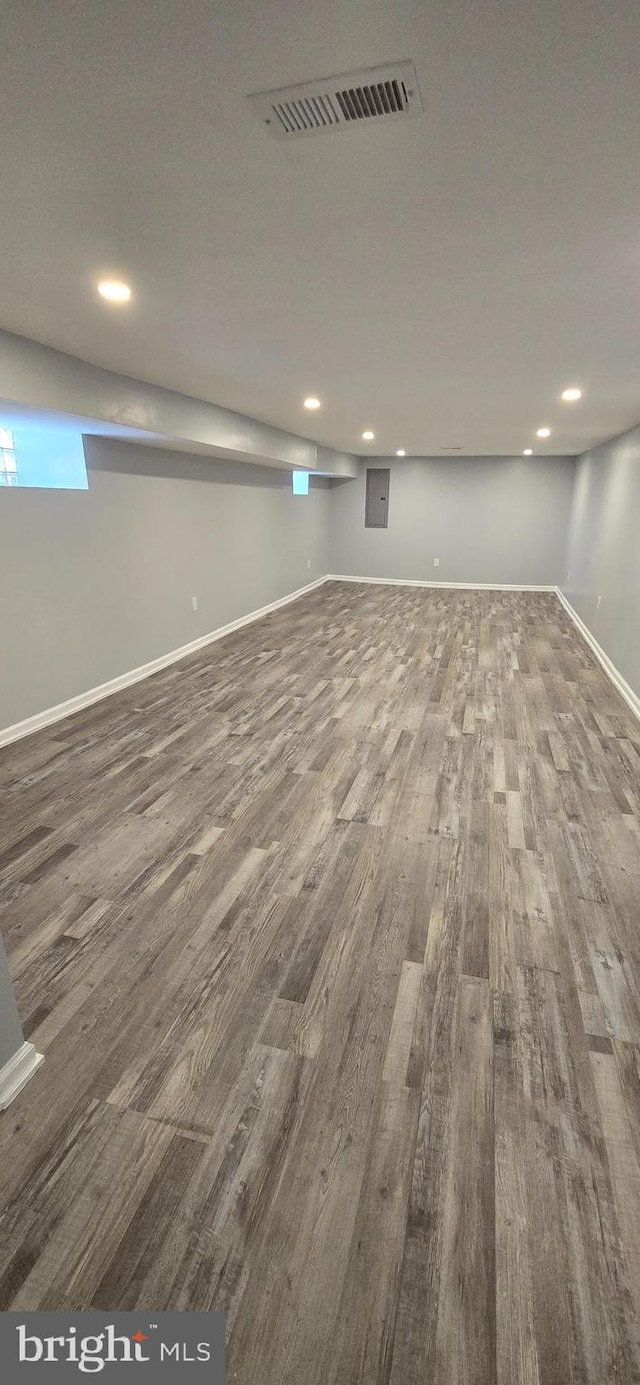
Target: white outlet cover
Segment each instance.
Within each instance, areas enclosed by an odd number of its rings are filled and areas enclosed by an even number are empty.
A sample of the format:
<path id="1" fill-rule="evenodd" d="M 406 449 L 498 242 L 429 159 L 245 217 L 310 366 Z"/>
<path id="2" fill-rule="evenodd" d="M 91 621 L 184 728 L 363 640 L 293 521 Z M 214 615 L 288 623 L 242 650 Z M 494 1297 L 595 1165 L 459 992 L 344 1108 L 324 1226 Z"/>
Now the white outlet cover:
<path id="1" fill-rule="evenodd" d="M 433 563 L 434 567 L 439 567 L 440 559 L 438 558 L 434 558 Z"/>

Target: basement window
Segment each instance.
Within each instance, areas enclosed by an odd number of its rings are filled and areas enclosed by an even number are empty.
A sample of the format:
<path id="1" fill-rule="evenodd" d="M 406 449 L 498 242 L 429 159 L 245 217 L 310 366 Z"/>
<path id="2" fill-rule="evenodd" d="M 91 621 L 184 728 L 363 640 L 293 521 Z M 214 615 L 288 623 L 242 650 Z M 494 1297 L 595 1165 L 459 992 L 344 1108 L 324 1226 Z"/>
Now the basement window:
<path id="1" fill-rule="evenodd" d="M 88 489 L 88 483 L 82 434 L 62 427 L 30 431 L 15 430 L 0 424 L 0 487 L 21 487 L 67 489 Z"/>
<path id="2" fill-rule="evenodd" d="M 309 495 L 309 472 L 295 471 L 292 473 L 293 495 Z"/>
<path id="3" fill-rule="evenodd" d="M 13 434 L 10 430 L 0 427 L 0 485 L 9 486 L 19 484 L 17 465 Z"/>

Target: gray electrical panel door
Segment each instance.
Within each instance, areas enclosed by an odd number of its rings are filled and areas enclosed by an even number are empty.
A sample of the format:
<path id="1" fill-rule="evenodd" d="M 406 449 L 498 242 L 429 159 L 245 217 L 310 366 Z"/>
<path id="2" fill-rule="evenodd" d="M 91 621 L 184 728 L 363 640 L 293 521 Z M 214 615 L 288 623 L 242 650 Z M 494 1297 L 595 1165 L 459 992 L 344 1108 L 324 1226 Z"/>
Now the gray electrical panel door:
<path id="1" fill-rule="evenodd" d="M 388 513 L 390 470 L 381 468 L 366 468 L 365 527 L 388 527 Z"/>

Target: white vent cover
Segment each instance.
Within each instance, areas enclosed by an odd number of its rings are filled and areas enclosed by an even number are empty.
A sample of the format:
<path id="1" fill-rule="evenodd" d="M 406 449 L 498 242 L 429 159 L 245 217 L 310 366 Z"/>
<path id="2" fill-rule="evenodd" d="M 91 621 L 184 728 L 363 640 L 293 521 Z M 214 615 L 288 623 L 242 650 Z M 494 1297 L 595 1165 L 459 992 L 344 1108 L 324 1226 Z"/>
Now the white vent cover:
<path id="1" fill-rule="evenodd" d="M 254 94 L 249 97 L 254 110 L 275 138 L 288 139 L 323 133 L 335 128 L 418 115 L 423 111 L 414 65 L 410 60 L 382 67 L 344 74 L 286 88 Z"/>

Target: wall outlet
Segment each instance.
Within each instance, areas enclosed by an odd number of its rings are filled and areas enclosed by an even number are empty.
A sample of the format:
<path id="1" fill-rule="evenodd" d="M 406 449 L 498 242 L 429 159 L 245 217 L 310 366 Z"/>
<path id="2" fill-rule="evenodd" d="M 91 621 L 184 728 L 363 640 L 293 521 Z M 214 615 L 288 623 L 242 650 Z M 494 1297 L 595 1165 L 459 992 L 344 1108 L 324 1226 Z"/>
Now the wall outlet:
<path id="1" fill-rule="evenodd" d="M 312 560 L 308 559 L 307 566 L 308 570 L 312 569 L 311 568 L 311 561 Z"/>
<path id="2" fill-rule="evenodd" d="M 192 612 L 196 612 L 198 608 L 198 600 L 197 596 L 192 596 L 191 601 Z"/>
<path id="3" fill-rule="evenodd" d="M 433 566 L 437 568 L 438 566 L 439 568 L 440 561 L 439 557 L 434 557 L 433 562 Z"/>
<path id="4" fill-rule="evenodd" d="M 596 612 L 599 611 L 601 604 L 602 597 L 600 594 L 597 596 L 596 605 Z"/>
<path id="5" fill-rule="evenodd" d="M 567 571 L 567 575 L 566 578 L 567 584 L 570 580 L 571 574 L 570 569 Z"/>

